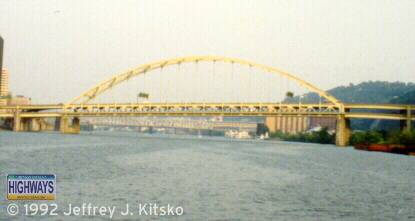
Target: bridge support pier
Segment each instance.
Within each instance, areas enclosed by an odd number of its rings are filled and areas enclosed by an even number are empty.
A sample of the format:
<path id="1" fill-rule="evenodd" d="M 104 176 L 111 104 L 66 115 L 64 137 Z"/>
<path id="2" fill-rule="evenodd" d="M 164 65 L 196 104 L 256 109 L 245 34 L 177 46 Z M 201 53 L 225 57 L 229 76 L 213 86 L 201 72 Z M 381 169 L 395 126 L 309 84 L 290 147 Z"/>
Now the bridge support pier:
<path id="1" fill-rule="evenodd" d="M 406 114 L 406 118 L 405 120 L 401 120 L 400 123 L 401 130 L 403 130 L 410 131 L 412 128 L 412 123 L 411 119 L 412 115 L 410 107 L 407 107 L 407 110 L 403 111 L 401 111 L 401 113 L 404 112 L 403 114 Z"/>
<path id="2" fill-rule="evenodd" d="M 20 116 L 20 112 L 16 112 L 14 113 L 13 122 L 13 131 L 18 132 L 22 130 L 22 120 Z"/>
<path id="3" fill-rule="evenodd" d="M 30 118 L 28 124 L 29 122 L 29 131 L 40 131 L 42 130 L 41 119 L 39 118 Z"/>
<path id="4" fill-rule="evenodd" d="M 33 131 L 31 132 L 38 131 L 36 132 L 45 131 L 53 131 L 53 125 L 49 124 L 44 118 L 28 118 L 27 121 L 27 126 L 26 126 L 28 131 Z"/>
<path id="5" fill-rule="evenodd" d="M 412 125 L 411 125 L 412 123 L 410 119 L 408 119 L 400 121 L 400 127 L 402 131 L 410 131 L 412 129 Z"/>
<path id="6" fill-rule="evenodd" d="M 29 118 L 23 118 L 20 116 L 20 112 L 16 112 L 14 113 L 13 122 L 13 131 L 17 132 L 30 131 L 31 129 L 31 119 Z"/>
<path id="7" fill-rule="evenodd" d="M 52 129 L 43 118 L 23 118 L 20 116 L 20 112 L 15 112 L 14 114 L 12 126 L 13 131 L 18 132 L 29 131 L 33 132 L 34 131 L 39 131 L 52 130 Z"/>
<path id="8" fill-rule="evenodd" d="M 336 125 L 336 134 L 335 141 L 337 146 L 346 146 L 349 144 L 349 140 L 351 133 L 350 124 L 350 120 L 348 119 L 346 119 L 344 114 L 340 114 L 339 116 L 338 114 Z"/>
<path id="9" fill-rule="evenodd" d="M 67 116 L 62 116 L 60 119 L 60 123 L 59 128 L 61 133 L 66 134 L 79 134 L 80 132 L 80 120 L 78 117 L 74 117 L 72 120 L 71 125 L 70 122 L 71 119 Z"/>

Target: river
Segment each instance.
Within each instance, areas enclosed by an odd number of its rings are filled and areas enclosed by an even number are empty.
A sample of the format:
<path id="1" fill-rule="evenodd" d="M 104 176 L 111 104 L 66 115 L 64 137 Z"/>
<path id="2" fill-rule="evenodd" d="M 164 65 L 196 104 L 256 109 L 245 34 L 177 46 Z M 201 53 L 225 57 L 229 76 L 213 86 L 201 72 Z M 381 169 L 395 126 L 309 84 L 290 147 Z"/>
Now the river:
<path id="1" fill-rule="evenodd" d="M 6 183 L 6 174 L 57 174 L 57 201 L 7 201 L 5 185 L 0 185 L 0 192 L 5 195 L 1 198 L 0 220 L 26 220 L 30 218 L 24 214 L 24 204 L 37 203 L 57 204 L 56 216 L 31 216 L 30 220 L 110 220 L 109 215 L 64 215 L 69 205 L 80 206 L 85 202 L 95 206 L 113 206 L 117 208 L 112 220 L 309 220 L 415 220 L 415 157 L 362 151 L 328 145 L 263 141 L 241 141 L 219 138 L 178 137 L 136 134 L 127 132 L 105 132 L 83 133 L 79 135 L 63 135 L 56 133 L 17 133 L 0 131 L 0 175 L 1 183 Z M 137 213 L 138 206 L 148 203 L 163 206 L 170 205 L 183 208 L 183 215 L 156 216 Z M 18 216 L 7 215 L 6 209 L 10 203 L 16 203 L 20 208 Z M 127 203 L 133 213 L 123 217 L 120 211 L 125 210 Z"/>

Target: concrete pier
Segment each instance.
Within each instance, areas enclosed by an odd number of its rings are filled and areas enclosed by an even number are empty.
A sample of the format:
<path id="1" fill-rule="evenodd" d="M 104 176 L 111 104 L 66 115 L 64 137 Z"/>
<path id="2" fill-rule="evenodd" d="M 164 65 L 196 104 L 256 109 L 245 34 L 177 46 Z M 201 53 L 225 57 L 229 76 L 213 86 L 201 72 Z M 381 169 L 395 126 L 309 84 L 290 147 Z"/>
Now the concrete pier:
<path id="1" fill-rule="evenodd" d="M 80 120 L 78 117 L 74 117 L 71 119 L 70 117 L 66 116 L 62 116 L 60 119 L 59 129 L 61 133 L 66 134 L 79 134 L 80 132 Z"/>
<path id="2" fill-rule="evenodd" d="M 401 111 L 401 115 L 402 114 L 406 115 L 406 119 L 405 120 L 401 120 L 400 123 L 401 130 L 405 130 L 410 131 L 412 128 L 412 123 L 411 119 L 412 115 L 412 112 L 409 105 L 406 110 Z"/>
<path id="3" fill-rule="evenodd" d="M 346 119 L 344 115 L 345 114 L 340 114 L 337 116 L 336 129 L 336 141 L 335 141 L 337 146 L 346 146 L 349 144 L 349 140 L 351 135 L 350 123 L 350 119 Z"/>

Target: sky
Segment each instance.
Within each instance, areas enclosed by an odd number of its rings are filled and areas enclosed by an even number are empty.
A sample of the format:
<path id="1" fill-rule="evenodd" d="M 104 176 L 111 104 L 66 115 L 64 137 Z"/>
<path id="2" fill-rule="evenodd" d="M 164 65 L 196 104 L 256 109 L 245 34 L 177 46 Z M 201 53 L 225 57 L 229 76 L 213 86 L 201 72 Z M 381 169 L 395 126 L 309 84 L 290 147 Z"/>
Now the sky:
<path id="1" fill-rule="evenodd" d="M 197 55 L 217 55 L 244 59 L 282 69 L 298 76 L 325 90 L 341 85 L 371 80 L 415 82 L 415 0 L 352 0 L 344 1 L 322 0 L 258 0 L 252 1 L 208 0 L 154 0 L 150 1 L 116 0 L 43 0 L 35 1 L 13 0 L 0 0 L 0 35 L 5 39 L 4 66 L 10 72 L 10 91 L 31 97 L 34 103 L 53 103 L 66 102 L 97 83 L 115 74 L 143 64 L 168 58 Z M 262 84 L 271 90 L 278 85 L 264 78 L 256 84 Z M 252 91 L 236 89 L 238 98 L 249 97 Z M 161 78 L 154 78 L 145 83 L 153 88 L 160 85 Z M 232 81 L 238 84 L 254 80 L 243 75 Z M 121 90 L 111 96 L 116 100 L 120 100 L 126 92 Z M 184 84 L 192 85 L 192 78 L 182 77 Z M 203 84 L 198 89 L 203 90 L 210 86 Z M 204 67 L 201 71 L 209 72 L 208 67 Z M 190 100 L 197 95 L 188 95 Z M 229 79 L 223 81 L 224 88 Z M 183 94 L 194 94 L 190 91 Z"/>

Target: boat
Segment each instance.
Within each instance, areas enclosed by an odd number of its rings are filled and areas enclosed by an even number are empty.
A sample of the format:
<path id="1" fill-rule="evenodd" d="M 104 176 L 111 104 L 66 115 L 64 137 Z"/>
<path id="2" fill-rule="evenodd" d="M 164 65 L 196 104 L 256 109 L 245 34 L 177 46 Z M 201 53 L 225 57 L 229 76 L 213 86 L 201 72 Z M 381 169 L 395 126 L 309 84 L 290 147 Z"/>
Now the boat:
<path id="1" fill-rule="evenodd" d="M 407 154 L 409 153 L 409 149 L 404 145 L 398 144 L 389 144 L 389 146 L 391 149 L 392 153 L 403 154 Z"/>
<path id="2" fill-rule="evenodd" d="M 407 146 L 400 144 L 357 144 L 353 147 L 355 147 L 355 149 L 369 151 L 382 152 L 399 154 L 414 155 L 415 155 L 415 146 Z"/>
<path id="3" fill-rule="evenodd" d="M 362 150 L 366 150 L 367 152 L 369 145 L 367 144 L 357 144 L 353 147 L 355 147 L 355 149 Z"/>
<path id="4" fill-rule="evenodd" d="M 369 151 L 386 152 L 392 152 L 392 149 L 389 144 L 370 144 L 367 149 Z"/>
<path id="5" fill-rule="evenodd" d="M 250 134 L 248 133 L 250 132 L 244 131 L 239 131 L 241 132 L 231 130 L 230 131 L 226 131 L 225 133 L 225 137 L 240 139 L 248 139 L 252 138 Z"/>

